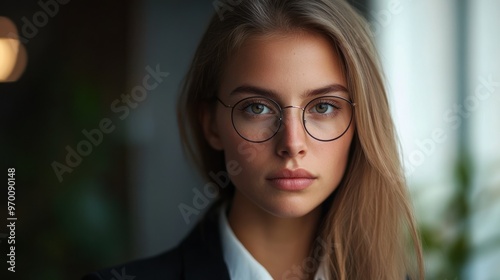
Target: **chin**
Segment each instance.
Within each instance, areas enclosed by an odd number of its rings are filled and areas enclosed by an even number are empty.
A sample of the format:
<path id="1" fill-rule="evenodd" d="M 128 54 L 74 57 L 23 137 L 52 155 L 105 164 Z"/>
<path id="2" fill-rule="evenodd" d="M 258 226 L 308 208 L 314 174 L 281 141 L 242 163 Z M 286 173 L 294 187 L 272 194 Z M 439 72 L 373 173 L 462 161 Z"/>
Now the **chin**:
<path id="1" fill-rule="evenodd" d="M 263 210 L 276 217 L 281 218 L 300 218 L 305 216 L 310 213 L 317 208 L 312 205 L 309 205 L 303 201 L 294 200 L 296 201 L 282 201 L 278 203 L 272 202 L 267 205 L 262 205 L 260 206 Z"/>

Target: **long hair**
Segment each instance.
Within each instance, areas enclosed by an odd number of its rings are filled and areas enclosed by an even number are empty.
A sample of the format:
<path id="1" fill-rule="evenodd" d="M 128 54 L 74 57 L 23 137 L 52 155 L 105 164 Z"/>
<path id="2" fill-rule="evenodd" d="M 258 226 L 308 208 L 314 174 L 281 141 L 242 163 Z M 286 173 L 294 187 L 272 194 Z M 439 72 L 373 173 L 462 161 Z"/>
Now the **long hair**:
<path id="1" fill-rule="evenodd" d="M 341 0 L 248 0 L 225 3 L 229 8 L 213 17 L 199 45 L 184 83 L 178 106 L 178 119 L 181 136 L 186 152 L 195 161 L 203 176 L 213 181 L 208 173 L 226 171 L 223 152 L 214 150 L 205 140 L 200 119 L 203 108 L 212 106 L 219 87 L 224 65 L 231 56 L 249 37 L 276 33 L 302 31 L 319 33 L 328 38 L 341 59 L 351 99 L 356 105 L 354 118 L 356 130 L 352 141 L 348 165 L 343 178 L 327 205 L 319 230 L 319 238 L 325 245 L 323 259 L 331 279 L 388 279 L 401 280 L 408 276 L 412 279 L 423 279 L 423 264 L 421 246 L 400 161 L 394 126 L 391 117 L 381 69 L 366 21 L 348 4 Z M 228 199 L 235 188 L 229 187 L 221 190 L 221 200 Z"/>

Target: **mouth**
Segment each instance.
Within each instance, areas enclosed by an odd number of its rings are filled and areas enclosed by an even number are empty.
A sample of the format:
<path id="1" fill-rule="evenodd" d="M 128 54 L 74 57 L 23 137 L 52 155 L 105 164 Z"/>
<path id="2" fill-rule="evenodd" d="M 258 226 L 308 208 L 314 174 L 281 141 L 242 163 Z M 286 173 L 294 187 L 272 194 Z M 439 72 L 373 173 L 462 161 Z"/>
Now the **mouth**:
<path id="1" fill-rule="evenodd" d="M 272 186 L 278 189 L 286 191 L 300 191 L 306 189 L 318 178 L 306 170 L 302 169 L 289 170 L 291 169 L 284 169 L 276 172 L 267 177 L 266 180 L 271 183 Z"/>

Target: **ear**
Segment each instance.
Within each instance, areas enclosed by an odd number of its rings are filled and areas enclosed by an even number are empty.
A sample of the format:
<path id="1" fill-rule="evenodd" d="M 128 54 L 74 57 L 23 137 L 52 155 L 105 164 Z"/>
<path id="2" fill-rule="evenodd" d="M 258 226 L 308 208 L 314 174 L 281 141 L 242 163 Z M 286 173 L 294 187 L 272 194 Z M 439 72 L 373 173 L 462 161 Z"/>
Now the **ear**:
<path id="1" fill-rule="evenodd" d="M 201 125 L 203 129 L 203 131 L 205 138 L 212 148 L 216 150 L 223 150 L 223 146 L 215 120 L 215 113 L 214 109 L 209 108 L 209 104 L 202 107 L 201 112 L 199 116 Z"/>

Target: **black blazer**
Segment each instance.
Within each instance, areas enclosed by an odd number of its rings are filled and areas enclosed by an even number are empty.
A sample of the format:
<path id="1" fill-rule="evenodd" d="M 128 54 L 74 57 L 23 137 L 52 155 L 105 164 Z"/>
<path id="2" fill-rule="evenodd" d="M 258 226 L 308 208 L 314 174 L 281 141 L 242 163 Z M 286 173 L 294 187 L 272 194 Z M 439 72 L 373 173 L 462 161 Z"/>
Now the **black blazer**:
<path id="1" fill-rule="evenodd" d="M 127 263 L 106 269 L 86 275 L 82 280 L 133 280 L 180 279 L 190 280 L 207 279 L 228 280 L 230 279 L 228 270 L 223 258 L 218 222 L 218 213 L 212 209 L 207 214 L 181 243 L 173 249 L 156 256 Z"/>

